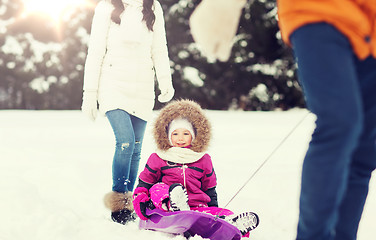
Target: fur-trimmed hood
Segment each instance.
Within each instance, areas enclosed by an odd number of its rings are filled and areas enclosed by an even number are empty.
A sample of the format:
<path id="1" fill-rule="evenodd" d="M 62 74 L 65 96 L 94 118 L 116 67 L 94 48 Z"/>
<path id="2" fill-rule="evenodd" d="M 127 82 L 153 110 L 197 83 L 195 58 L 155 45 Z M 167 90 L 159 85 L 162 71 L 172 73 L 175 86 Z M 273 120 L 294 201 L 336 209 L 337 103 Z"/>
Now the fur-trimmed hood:
<path id="1" fill-rule="evenodd" d="M 192 125 L 194 129 L 196 137 L 192 143 L 190 149 L 196 152 L 205 152 L 209 146 L 209 144 L 211 137 L 211 126 L 200 105 L 193 101 L 189 100 L 176 100 L 171 102 L 165 106 L 161 109 L 159 114 L 154 123 L 153 133 L 156 144 L 158 149 L 165 151 L 172 147 L 170 144 L 168 136 L 168 127 L 171 121 L 177 118 L 186 118 Z"/>

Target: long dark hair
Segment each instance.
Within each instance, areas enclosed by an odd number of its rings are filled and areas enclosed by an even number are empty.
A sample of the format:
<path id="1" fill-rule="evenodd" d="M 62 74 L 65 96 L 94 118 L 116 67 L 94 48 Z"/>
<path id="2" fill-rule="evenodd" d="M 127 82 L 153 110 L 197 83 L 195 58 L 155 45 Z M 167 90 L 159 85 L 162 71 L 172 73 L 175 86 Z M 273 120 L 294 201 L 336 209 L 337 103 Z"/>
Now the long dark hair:
<path id="1" fill-rule="evenodd" d="M 143 9 L 142 11 L 143 15 L 143 19 L 141 20 L 145 21 L 146 25 L 149 30 L 149 31 L 153 31 L 153 27 L 155 20 L 155 15 L 152 8 L 154 3 L 154 0 L 143 0 Z M 120 24 L 121 20 L 120 17 L 121 13 L 125 10 L 122 0 L 111 0 L 112 5 L 113 3 L 114 9 L 111 16 L 112 21 L 116 23 L 116 24 Z"/>

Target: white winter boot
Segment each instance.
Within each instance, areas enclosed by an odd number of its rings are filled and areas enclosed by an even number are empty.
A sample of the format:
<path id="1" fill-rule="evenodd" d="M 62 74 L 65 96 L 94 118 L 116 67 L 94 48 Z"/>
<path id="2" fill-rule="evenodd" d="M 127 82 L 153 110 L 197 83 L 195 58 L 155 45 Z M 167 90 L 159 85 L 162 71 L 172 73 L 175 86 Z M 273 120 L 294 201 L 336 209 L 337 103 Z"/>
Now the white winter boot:
<path id="1" fill-rule="evenodd" d="M 256 228 L 259 224 L 259 219 L 258 215 L 252 212 L 244 212 L 246 213 L 242 213 L 230 219 L 225 219 L 228 220 L 229 220 L 229 222 L 238 228 L 242 234 L 243 235 Z"/>
<path id="2" fill-rule="evenodd" d="M 170 204 L 172 211 L 183 211 L 190 210 L 190 208 L 188 204 L 188 196 L 186 190 L 182 184 L 174 183 L 176 184 L 172 184 L 169 189 L 169 194 Z"/>

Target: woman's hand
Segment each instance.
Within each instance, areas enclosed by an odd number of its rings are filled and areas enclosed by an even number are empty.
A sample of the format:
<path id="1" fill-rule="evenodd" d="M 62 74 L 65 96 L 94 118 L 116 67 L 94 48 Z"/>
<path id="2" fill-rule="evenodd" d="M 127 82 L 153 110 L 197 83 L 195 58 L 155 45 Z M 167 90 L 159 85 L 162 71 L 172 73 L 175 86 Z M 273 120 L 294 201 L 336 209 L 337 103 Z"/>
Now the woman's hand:
<path id="1" fill-rule="evenodd" d="M 83 96 L 83 100 L 81 108 L 82 112 L 86 115 L 93 121 L 96 119 L 98 109 L 97 100 L 97 92 L 95 91 L 84 91 Z"/>
<path id="2" fill-rule="evenodd" d="M 162 88 L 161 90 L 161 94 L 158 97 L 158 101 L 162 103 L 168 102 L 169 101 L 173 98 L 175 91 L 172 85 L 172 83 L 170 86 Z"/>

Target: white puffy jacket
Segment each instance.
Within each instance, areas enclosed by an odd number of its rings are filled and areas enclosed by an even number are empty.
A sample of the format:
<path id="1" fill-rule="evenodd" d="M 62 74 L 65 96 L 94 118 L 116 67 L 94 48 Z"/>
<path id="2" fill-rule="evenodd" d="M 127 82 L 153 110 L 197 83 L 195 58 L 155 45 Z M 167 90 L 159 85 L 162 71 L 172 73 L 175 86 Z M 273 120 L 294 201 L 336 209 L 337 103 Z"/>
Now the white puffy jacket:
<path id="1" fill-rule="evenodd" d="M 102 0 L 96 7 L 93 19 L 84 75 L 84 85 L 83 90 L 86 92 L 96 92 L 98 100 L 100 112 L 103 114 L 109 110 L 118 109 L 122 109 L 135 116 L 147 121 L 151 115 L 154 104 L 155 93 L 154 90 L 154 80 L 156 76 L 161 91 L 172 88 L 171 71 L 169 61 L 163 13 L 160 3 L 156 0 L 154 2 L 155 24 L 154 22 L 153 31 L 148 30 L 144 21 L 142 21 L 142 0 L 122 0 L 128 4 L 121 16 L 121 24 L 119 25 L 111 21 L 111 14 L 113 10 L 113 6 L 109 0 Z"/>

